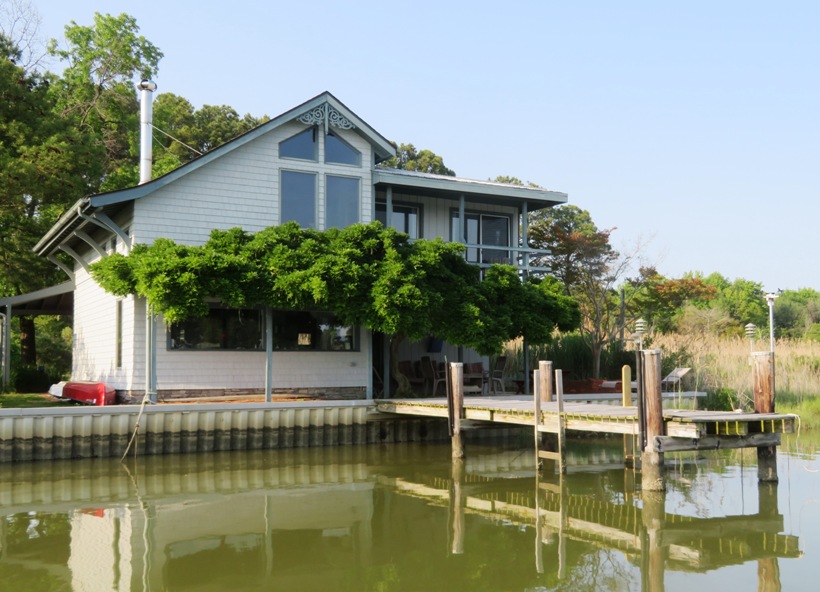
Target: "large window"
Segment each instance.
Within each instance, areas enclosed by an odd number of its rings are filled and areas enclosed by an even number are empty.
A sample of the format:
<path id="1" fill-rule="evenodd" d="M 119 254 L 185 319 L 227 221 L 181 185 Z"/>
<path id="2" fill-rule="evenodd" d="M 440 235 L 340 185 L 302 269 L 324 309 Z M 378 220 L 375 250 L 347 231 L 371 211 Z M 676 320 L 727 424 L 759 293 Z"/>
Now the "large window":
<path id="1" fill-rule="evenodd" d="M 167 331 L 167 349 L 200 351 L 213 350 L 265 351 L 265 312 L 260 309 L 229 309 L 213 303 L 207 316 L 172 324 Z M 360 347 L 357 328 L 342 324 L 332 313 L 312 311 L 272 311 L 272 344 L 275 351 L 358 351 Z"/>
<path id="2" fill-rule="evenodd" d="M 316 140 L 317 134 L 317 129 L 312 127 L 289 138 L 279 143 L 279 151 L 280 157 L 287 158 L 292 158 L 317 161 L 317 144 Z"/>
<path id="3" fill-rule="evenodd" d="M 467 244 L 476 245 L 482 245 L 482 248 L 468 247 L 466 257 L 468 262 L 487 265 L 495 263 L 513 264 L 510 251 L 501 249 L 483 248 L 487 246 L 493 246 L 506 247 L 510 246 L 510 217 L 486 214 L 470 213 L 466 217 L 465 240 Z M 454 211 L 451 215 L 451 241 L 462 241 L 458 212 Z"/>
<path id="4" fill-rule="evenodd" d="M 361 181 L 357 178 L 326 175 L 325 228 L 333 227 L 344 228 L 360 221 L 360 194 L 359 185 Z"/>
<path id="5" fill-rule="evenodd" d="M 411 239 L 416 239 L 420 237 L 420 210 L 418 206 L 398 204 L 394 203 L 391 219 L 389 225 L 387 222 L 386 207 L 386 203 L 376 203 L 376 219 L 381 222 L 384 227 L 390 226 L 409 235 Z"/>
<path id="6" fill-rule="evenodd" d="M 264 350 L 264 311 L 257 309 L 229 309 L 213 304 L 205 317 L 192 319 L 172 324 L 167 333 L 168 349 L 179 350 L 250 350 L 255 351 Z"/>
<path id="7" fill-rule="evenodd" d="M 341 323 L 332 313 L 311 311 L 273 311 L 273 350 L 298 351 L 346 351 L 359 350 L 358 332 L 355 328 Z"/>
<path id="8" fill-rule="evenodd" d="M 313 228 L 316 224 L 316 174 L 292 171 L 282 171 L 280 187 L 281 191 L 281 210 L 280 219 L 281 223 L 295 221 L 305 228 Z"/>
<path id="9" fill-rule="evenodd" d="M 361 166 L 361 153 L 331 132 L 325 136 L 325 162 L 328 163 L 352 165 L 357 166 Z"/>

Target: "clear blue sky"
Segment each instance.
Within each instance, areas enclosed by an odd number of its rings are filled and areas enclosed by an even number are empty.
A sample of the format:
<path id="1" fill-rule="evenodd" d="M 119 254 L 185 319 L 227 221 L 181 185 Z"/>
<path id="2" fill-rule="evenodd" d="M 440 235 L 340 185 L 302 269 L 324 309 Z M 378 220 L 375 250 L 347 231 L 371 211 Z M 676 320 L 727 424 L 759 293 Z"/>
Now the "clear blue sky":
<path id="1" fill-rule="evenodd" d="M 91 25 L 94 12 L 135 15 L 143 35 L 165 52 L 156 81 L 160 92 L 174 92 L 195 104 L 229 105 L 241 113 L 276 115 L 327 89 L 387 138 L 434 150 L 461 177 L 484 179 L 505 173 L 569 194 L 569 202 L 589 211 L 599 228 L 614 228 L 612 243 L 624 252 L 645 241 L 644 259 L 670 278 L 692 270 L 761 282 L 765 290 L 820 288 L 820 1 L 623 1 L 389 2 L 175 1 L 31 0 L 42 17 L 41 35 L 60 39 L 68 21 Z"/>

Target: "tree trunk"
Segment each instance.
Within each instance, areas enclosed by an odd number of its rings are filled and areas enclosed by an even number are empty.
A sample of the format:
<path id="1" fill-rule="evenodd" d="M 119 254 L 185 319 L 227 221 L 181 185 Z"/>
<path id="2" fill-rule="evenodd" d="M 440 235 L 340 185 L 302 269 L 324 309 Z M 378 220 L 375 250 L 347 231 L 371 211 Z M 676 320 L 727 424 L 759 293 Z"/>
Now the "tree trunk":
<path id="1" fill-rule="evenodd" d="M 22 364 L 25 366 L 31 366 L 36 365 L 37 360 L 34 317 L 26 316 L 19 318 L 20 337 Z"/>
<path id="2" fill-rule="evenodd" d="M 598 379 L 600 378 L 601 364 L 602 348 L 601 344 L 593 343 L 592 348 L 593 378 Z"/>

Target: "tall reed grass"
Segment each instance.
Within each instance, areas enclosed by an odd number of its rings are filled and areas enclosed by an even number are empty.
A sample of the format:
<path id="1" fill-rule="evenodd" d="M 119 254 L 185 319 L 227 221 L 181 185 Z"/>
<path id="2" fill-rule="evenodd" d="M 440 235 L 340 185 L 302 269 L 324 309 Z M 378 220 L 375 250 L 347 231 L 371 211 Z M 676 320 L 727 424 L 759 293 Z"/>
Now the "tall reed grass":
<path id="1" fill-rule="evenodd" d="M 667 373 L 677 367 L 692 368 L 683 380 L 683 389 L 708 392 L 707 404 L 709 409 L 753 409 L 753 370 L 750 351 L 768 351 L 768 340 L 752 342 L 742 337 L 721 337 L 713 335 L 673 334 L 653 336 L 644 342 L 645 349 L 662 349 L 663 372 Z M 778 412 L 793 412 L 801 415 L 804 427 L 820 427 L 820 343 L 808 340 L 783 340 L 775 342 L 775 376 L 776 408 Z M 591 356 L 577 335 L 559 336 L 551 345 L 530 348 L 530 369 L 540 360 L 552 360 L 555 367 L 563 370 L 565 377 L 587 377 L 591 375 Z M 624 364 L 634 365 L 634 351 L 605 350 L 602 360 L 602 378 L 615 379 L 620 378 L 620 367 Z M 520 375 L 523 369 L 523 349 L 520 340 L 507 345 L 507 373 Z"/>

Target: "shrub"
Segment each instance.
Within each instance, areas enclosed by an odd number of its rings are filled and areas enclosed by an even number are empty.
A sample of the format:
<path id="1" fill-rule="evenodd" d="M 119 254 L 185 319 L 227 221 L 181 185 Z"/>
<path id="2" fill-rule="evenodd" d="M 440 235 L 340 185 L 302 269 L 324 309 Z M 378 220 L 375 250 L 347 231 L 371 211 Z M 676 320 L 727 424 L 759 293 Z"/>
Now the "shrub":
<path id="1" fill-rule="evenodd" d="M 61 378 L 59 373 L 53 369 L 48 369 L 42 366 L 25 366 L 17 369 L 14 373 L 12 384 L 16 392 L 21 393 L 43 393 L 47 392 L 50 386 L 60 381 Z"/>

